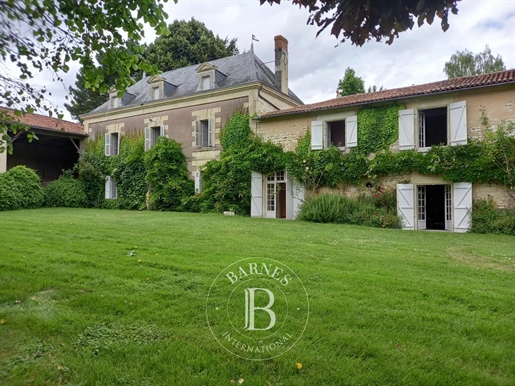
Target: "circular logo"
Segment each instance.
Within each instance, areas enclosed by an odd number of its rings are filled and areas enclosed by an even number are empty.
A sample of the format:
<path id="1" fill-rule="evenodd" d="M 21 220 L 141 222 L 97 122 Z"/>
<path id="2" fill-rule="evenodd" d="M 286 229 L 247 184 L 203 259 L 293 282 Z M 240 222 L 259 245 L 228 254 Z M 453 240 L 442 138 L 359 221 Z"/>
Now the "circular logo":
<path id="1" fill-rule="evenodd" d="M 206 314 L 209 327 L 214 337 L 227 351 L 241 358 L 252 360 L 265 360 L 281 355 L 293 347 L 301 337 L 307 325 L 309 314 L 309 305 L 307 293 L 299 277 L 287 266 L 275 260 L 266 258 L 248 258 L 236 262 L 226 267 L 216 278 L 210 288 L 206 302 Z"/>

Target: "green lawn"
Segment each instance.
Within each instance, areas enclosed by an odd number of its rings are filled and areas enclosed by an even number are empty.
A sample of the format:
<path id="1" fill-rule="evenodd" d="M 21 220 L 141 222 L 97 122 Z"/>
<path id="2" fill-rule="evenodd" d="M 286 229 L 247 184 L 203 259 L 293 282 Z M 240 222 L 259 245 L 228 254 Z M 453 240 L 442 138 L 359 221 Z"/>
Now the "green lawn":
<path id="1" fill-rule="evenodd" d="M 414 232 L 199 214 L 71 209 L 41 209 L 0 213 L 0 385 L 229 385 L 243 378 L 243 385 L 386 385 L 515 385 L 515 237 L 430 232 Z M 247 361 L 230 354 L 214 340 L 206 321 L 206 296 L 217 275 L 230 263 L 249 257 L 274 259 L 290 267 L 304 283 L 310 304 L 309 324 L 297 345 L 283 355 L 267 361 Z"/>

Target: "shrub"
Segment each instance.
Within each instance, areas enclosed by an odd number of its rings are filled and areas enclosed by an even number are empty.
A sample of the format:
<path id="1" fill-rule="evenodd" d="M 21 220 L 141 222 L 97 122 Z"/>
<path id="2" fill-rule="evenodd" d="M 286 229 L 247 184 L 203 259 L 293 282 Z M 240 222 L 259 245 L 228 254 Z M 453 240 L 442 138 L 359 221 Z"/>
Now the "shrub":
<path id="1" fill-rule="evenodd" d="M 41 207 L 44 200 L 44 195 L 39 176 L 35 172 L 35 171 L 24 166 L 17 166 L 0 175 L 0 210 L 9 210 L 35 208 Z"/>
<path id="2" fill-rule="evenodd" d="M 470 233 L 487 234 L 496 234 L 515 235 L 515 210 L 503 210 L 495 209 L 494 201 L 490 198 L 487 199 L 475 200 L 472 209 L 472 223 Z"/>
<path id="3" fill-rule="evenodd" d="M 305 221 L 325 223 L 330 223 L 349 224 L 388 228 L 400 228 L 401 224 L 400 220 L 396 213 L 396 209 L 394 204 L 394 210 L 385 206 L 384 201 L 372 196 L 361 196 L 356 199 L 351 198 L 334 194 L 322 194 L 311 199 L 304 203 L 301 207 L 298 218 Z M 387 201 L 391 200 L 389 197 Z"/>
<path id="4" fill-rule="evenodd" d="M 88 199 L 80 181 L 73 178 L 72 171 L 65 171 L 59 179 L 53 182 L 44 189 L 45 202 L 45 206 L 54 207 L 86 207 Z"/>
<path id="5" fill-rule="evenodd" d="M 186 158 L 182 152 L 181 145 L 174 140 L 164 137 L 159 137 L 156 145 L 146 152 L 144 158 L 147 171 L 146 180 L 150 186 L 150 195 L 149 199 L 152 206 L 158 210 L 181 210 L 181 202 L 185 198 L 194 194 L 194 182 L 188 178 L 188 172 L 186 164 Z"/>

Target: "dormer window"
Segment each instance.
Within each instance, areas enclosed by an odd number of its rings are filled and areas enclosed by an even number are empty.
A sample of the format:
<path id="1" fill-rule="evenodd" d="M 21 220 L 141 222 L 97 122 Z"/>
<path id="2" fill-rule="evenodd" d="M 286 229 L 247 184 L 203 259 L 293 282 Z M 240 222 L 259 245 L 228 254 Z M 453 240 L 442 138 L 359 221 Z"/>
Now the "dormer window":
<path id="1" fill-rule="evenodd" d="M 152 87 L 152 100 L 157 100 L 161 98 L 161 89 L 159 85 L 157 85 Z"/>
<path id="2" fill-rule="evenodd" d="M 208 76 L 202 76 L 202 83 L 201 87 L 202 91 L 209 90 L 211 87 L 211 78 L 208 74 Z"/>
<path id="3" fill-rule="evenodd" d="M 208 63 L 204 63 L 199 66 L 196 70 L 199 78 L 198 77 L 199 81 L 197 91 L 204 91 L 213 89 L 218 87 L 220 82 L 222 82 L 226 77 L 226 75 L 217 70 L 217 67 L 212 65 Z"/>
<path id="4" fill-rule="evenodd" d="M 123 97 L 119 97 L 118 94 L 120 92 L 113 87 L 109 90 L 110 104 L 110 108 L 114 109 L 115 108 L 119 108 L 125 106 L 126 106 L 137 96 L 126 91 L 123 95 Z"/>

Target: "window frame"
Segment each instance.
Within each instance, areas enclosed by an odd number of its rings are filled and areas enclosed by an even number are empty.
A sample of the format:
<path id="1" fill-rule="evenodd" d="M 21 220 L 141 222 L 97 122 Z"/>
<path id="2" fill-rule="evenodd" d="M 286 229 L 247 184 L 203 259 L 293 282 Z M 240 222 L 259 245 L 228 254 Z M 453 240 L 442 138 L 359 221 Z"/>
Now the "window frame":
<path id="1" fill-rule="evenodd" d="M 118 132 L 113 132 L 105 133 L 104 139 L 105 143 L 105 156 L 115 156 L 119 155 L 120 147 L 121 132 L 117 131 Z"/>

